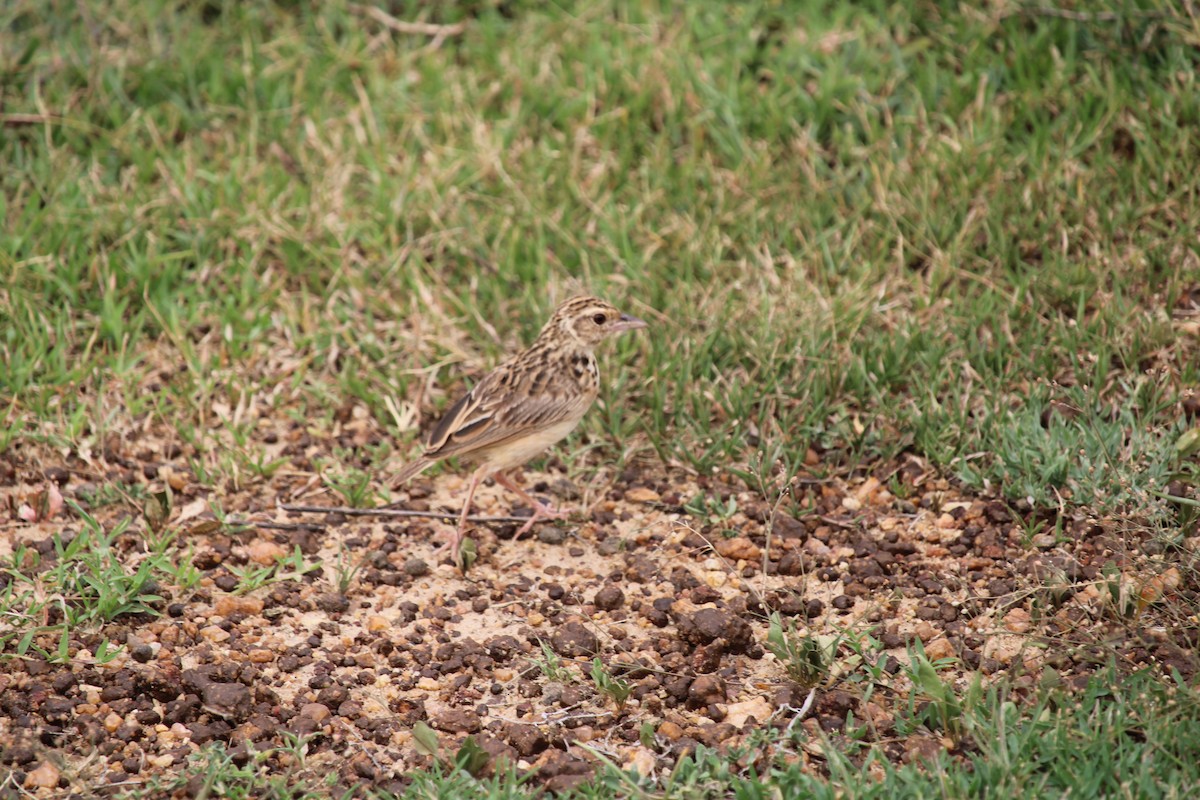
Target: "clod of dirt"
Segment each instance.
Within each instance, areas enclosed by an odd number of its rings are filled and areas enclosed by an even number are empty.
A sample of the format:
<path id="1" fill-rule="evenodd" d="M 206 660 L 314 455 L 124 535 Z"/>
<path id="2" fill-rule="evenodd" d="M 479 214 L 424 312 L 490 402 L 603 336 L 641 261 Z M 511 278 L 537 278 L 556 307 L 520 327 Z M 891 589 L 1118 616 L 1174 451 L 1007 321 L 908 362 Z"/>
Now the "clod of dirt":
<path id="1" fill-rule="evenodd" d="M 251 705 L 250 690 L 245 685 L 234 683 L 209 683 L 203 690 L 204 709 L 224 717 L 237 720 L 244 719 L 249 713 Z"/>
<path id="2" fill-rule="evenodd" d="M 538 777 L 545 781 L 544 788 L 549 794 L 560 794 L 568 791 L 591 778 L 593 770 L 590 764 L 583 759 L 557 750 L 547 751 L 546 760 L 539 768 Z"/>
<path id="3" fill-rule="evenodd" d="M 713 675 L 702 675 L 693 680 L 687 691 L 687 704 L 693 708 L 704 708 L 719 703 L 723 703 L 727 698 L 727 693 L 725 681 L 721 677 Z"/>
<path id="4" fill-rule="evenodd" d="M 317 597 L 316 602 L 318 608 L 326 613 L 335 614 L 343 613 L 349 609 L 349 601 L 344 595 L 336 593 L 323 593 Z"/>
<path id="5" fill-rule="evenodd" d="M 546 750 L 549 744 L 546 734 L 534 725 L 516 723 L 508 725 L 506 733 L 508 741 L 520 756 L 525 757 L 535 756 Z"/>
<path id="6" fill-rule="evenodd" d="M 753 631 L 745 621 L 726 610 L 714 608 L 702 608 L 693 612 L 676 613 L 675 620 L 680 636 L 686 641 L 695 644 L 708 644 L 720 639 L 724 641 L 723 652 L 740 653 L 746 652 L 753 640 Z"/>
<path id="7" fill-rule="evenodd" d="M 625 596 L 621 589 L 614 585 L 608 584 L 599 590 L 594 597 L 593 602 L 597 609 L 609 611 L 619 608 L 624 604 Z"/>
<path id="8" fill-rule="evenodd" d="M 431 727 L 449 733 L 476 733 L 480 731 L 482 726 L 480 716 L 472 711 L 461 709 L 448 709 L 433 716 L 430 721 Z"/>
<path id="9" fill-rule="evenodd" d="M 551 645 L 556 653 L 562 656 L 575 658 L 580 657 L 591 657 L 599 651 L 599 641 L 593 632 L 577 621 L 571 621 L 558 628 L 551 636 Z"/>

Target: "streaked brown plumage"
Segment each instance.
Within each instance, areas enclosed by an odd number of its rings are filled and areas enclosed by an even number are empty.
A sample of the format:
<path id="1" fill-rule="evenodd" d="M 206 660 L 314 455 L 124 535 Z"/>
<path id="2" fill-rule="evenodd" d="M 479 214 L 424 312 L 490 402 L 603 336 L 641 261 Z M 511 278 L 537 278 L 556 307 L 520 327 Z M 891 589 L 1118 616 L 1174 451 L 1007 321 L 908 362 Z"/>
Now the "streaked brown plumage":
<path id="1" fill-rule="evenodd" d="M 431 433 L 424 454 L 401 470 L 392 484 L 398 486 L 422 472 L 437 460 L 456 455 L 480 464 L 472 475 L 457 528 L 448 543 L 456 558 L 465 532 L 467 515 L 478 483 L 489 474 L 528 503 L 535 513 L 517 534 L 524 534 L 539 520 L 566 517 L 531 497 L 505 475 L 505 471 L 521 465 L 565 437 L 574 429 L 598 395 L 599 377 L 593 348 L 610 336 L 647 326 L 642 320 L 624 314 L 604 300 L 587 296 L 574 298 L 561 304 L 530 347 L 492 370 L 450 408 Z"/>

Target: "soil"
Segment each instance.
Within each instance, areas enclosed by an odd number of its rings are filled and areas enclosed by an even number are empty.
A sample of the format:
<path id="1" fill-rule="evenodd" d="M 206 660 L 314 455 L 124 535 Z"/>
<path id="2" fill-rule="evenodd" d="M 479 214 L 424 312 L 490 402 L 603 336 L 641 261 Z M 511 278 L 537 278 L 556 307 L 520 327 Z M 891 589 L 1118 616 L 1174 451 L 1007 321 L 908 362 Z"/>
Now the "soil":
<path id="1" fill-rule="evenodd" d="M 752 733 L 768 726 L 798 734 L 797 758 L 821 772 L 821 735 L 840 745 L 850 720 L 897 763 L 971 751 L 971 741 L 901 721 L 921 705 L 904 667 L 918 642 L 931 661 L 947 660 L 942 678 L 962 693 L 973 673 L 1010 683 L 1014 699 L 1033 695 L 1048 673 L 1065 686 L 1080 685 L 1115 658 L 1120 670 L 1173 669 L 1194 682 L 1196 627 L 1178 609 L 1194 605 L 1197 586 L 1164 577 L 1152 540 L 1128 523 L 1079 515 L 1061 519 L 962 492 L 916 457 L 840 472 L 815 452 L 782 501 L 764 497 L 733 479 L 645 463 L 610 478 L 571 482 L 557 460 L 520 478 L 533 493 L 577 511 L 570 522 L 543 525 L 516 541 L 516 522 L 471 527 L 479 557 L 464 574 L 439 550 L 452 522 L 286 513 L 278 503 L 341 505 L 311 467 L 339 447 L 353 454 L 379 441 L 382 433 L 358 413 L 328 439 L 288 422 L 263 426 L 263 443 L 288 464 L 268 480 L 205 487 L 190 470 L 186 447 L 154 444 L 154 435 L 115 438 L 93 455 L 20 445 L 0 461 L 0 507 L 14 507 L 53 481 L 68 500 L 94 499 L 96 486 L 114 483 L 136 498 L 171 485 L 174 503 L 167 521 L 202 578 L 192 591 L 159 584 L 155 615 L 125 616 L 73 636 L 66 665 L 7 651 L 0 663 L 0 772 L 10 772 L 0 796 L 56 797 L 133 789 L 154 777 L 177 774 L 202 746 L 222 742 L 239 764 L 271 748 L 266 767 L 400 791 L 409 771 L 432 764 L 413 736 L 422 723 L 436 732 L 442 753 L 453 754 L 468 735 L 489 755 L 484 772 L 509 762 L 551 791 L 588 779 L 602 755 L 621 766 L 660 775 L 701 745 L 727 750 L 753 742 Z M 768 648 L 768 614 L 835 649 L 833 661 L 802 686 Z M 40 570 L 54 564 L 54 539 L 77 536 L 81 523 L 70 512 L 30 524 L 13 517 L 0 521 L 0 564 L 22 543 L 41 554 Z M 136 503 L 121 501 L 88 509 L 106 527 L 135 516 L 115 545 L 130 570 L 146 557 L 147 523 Z M 449 471 L 401 489 L 401 507 L 457 513 L 465 480 Z M 236 570 L 270 564 L 297 549 L 319 569 L 239 595 Z M 476 494 L 476 514 L 527 514 L 503 488 L 488 484 Z M 877 640 L 880 690 L 867 697 L 854 641 Z M 624 704 L 598 690 L 591 676 L 594 658 L 631 690 Z M 733 514 L 700 519 L 684 508 L 701 494 Z M 124 647 L 105 665 L 94 658 L 102 637 Z M 288 748 L 289 736 L 308 737 L 302 763 Z M 213 503 L 248 524 L 217 524 Z M 340 571 L 358 566 L 344 595 L 337 588 Z"/>

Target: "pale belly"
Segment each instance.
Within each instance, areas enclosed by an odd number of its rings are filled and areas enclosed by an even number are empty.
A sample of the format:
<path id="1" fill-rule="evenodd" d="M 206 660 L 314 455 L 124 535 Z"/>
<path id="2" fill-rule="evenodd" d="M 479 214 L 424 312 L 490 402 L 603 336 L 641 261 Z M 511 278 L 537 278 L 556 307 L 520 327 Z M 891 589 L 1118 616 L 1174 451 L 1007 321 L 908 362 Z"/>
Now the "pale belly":
<path id="1" fill-rule="evenodd" d="M 568 435 L 578 425 L 579 417 L 556 424 L 529 436 L 513 440 L 489 449 L 477 455 L 476 460 L 496 471 L 503 471 L 523 464 L 544 451 Z"/>

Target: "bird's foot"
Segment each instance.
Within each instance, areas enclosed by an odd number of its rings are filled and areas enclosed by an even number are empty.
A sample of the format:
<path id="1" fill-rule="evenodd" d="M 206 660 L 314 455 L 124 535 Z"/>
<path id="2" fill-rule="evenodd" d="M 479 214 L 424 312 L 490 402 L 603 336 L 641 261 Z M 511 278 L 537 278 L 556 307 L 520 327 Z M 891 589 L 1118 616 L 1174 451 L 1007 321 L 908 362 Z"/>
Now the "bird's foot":
<path id="1" fill-rule="evenodd" d="M 570 512 L 562 509 L 556 509 L 543 503 L 535 501 L 533 505 L 534 514 L 528 520 L 517 532 L 515 538 L 519 538 L 532 529 L 533 525 L 541 521 L 550 520 L 560 520 L 569 518 Z"/>

